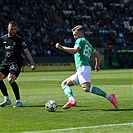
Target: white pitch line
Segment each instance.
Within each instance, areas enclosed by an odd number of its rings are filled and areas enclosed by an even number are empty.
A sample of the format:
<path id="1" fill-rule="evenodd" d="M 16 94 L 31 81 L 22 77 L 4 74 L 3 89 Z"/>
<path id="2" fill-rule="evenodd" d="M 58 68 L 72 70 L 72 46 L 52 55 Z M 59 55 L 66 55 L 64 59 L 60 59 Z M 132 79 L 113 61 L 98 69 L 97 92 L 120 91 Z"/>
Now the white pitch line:
<path id="1" fill-rule="evenodd" d="M 123 126 L 128 126 L 133 125 L 133 123 L 122 123 L 120 124 L 108 124 L 95 126 L 91 126 L 81 127 L 70 128 L 60 129 L 48 130 L 36 131 L 22 132 L 20 133 L 43 133 L 54 132 L 67 131 L 73 130 L 84 129 L 92 129 L 106 127 L 110 127 Z"/>

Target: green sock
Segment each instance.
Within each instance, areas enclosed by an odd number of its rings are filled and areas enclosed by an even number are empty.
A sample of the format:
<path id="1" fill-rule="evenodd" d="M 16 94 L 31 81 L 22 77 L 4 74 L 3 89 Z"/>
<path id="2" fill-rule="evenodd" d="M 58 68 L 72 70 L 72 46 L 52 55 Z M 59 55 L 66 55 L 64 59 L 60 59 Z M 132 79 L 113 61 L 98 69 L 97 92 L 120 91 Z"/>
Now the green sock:
<path id="1" fill-rule="evenodd" d="M 65 86 L 64 91 L 65 94 L 68 98 L 72 96 L 73 98 L 73 94 L 71 88 L 69 86 Z"/>
<path id="2" fill-rule="evenodd" d="M 104 91 L 97 87 L 93 86 L 92 87 L 91 93 L 101 96 L 106 97 L 106 93 Z"/>

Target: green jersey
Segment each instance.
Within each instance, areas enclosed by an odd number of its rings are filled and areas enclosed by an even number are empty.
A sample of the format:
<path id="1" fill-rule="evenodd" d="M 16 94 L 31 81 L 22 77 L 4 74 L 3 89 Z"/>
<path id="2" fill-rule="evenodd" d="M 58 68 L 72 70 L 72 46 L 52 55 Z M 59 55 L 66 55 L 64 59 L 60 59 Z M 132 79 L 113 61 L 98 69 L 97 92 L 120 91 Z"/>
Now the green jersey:
<path id="1" fill-rule="evenodd" d="M 75 42 L 75 46 L 81 47 L 80 48 L 80 49 L 75 55 L 74 53 L 74 57 L 76 68 L 76 69 L 81 66 L 90 66 L 90 62 L 89 64 L 90 60 L 90 57 L 92 53 L 96 51 L 94 47 L 93 49 L 93 47 L 86 38 L 78 38 Z"/>

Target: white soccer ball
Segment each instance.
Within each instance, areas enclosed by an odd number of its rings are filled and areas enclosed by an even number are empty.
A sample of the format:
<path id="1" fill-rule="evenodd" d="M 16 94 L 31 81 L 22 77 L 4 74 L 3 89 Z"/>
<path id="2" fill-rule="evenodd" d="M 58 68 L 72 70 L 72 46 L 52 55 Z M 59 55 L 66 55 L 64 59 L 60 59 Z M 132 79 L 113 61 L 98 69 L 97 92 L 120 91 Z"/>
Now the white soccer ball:
<path id="1" fill-rule="evenodd" d="M 51 100 L 47 101 L 45 105 L 45 109 L 50 112 L 55 112 L 57 108 L 57 105 L 55 101 L 54 100 Z"/>

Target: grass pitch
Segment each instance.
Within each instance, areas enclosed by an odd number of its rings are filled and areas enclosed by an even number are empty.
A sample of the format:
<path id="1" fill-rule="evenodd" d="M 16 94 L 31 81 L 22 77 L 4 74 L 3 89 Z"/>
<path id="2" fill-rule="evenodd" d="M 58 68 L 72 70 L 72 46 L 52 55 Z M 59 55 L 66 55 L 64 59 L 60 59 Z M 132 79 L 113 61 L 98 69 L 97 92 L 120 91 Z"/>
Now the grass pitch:
<path id="1" fill-rule="evenodd" d="M 60 85 L 63 80 L 69 76 L 74 73 L 74 71 L 38 72 L 25 72 L 21 73 L 17 81 L 20 87 L 21 96 L 24 106 L 20 108 L 15 108 L 11 107 L 15 104 L 15 98 L 13 94 L 12 90 L 8 83 L 6 78 L 5 81 L 6 85 L 7 85 L 10 98 L 13 104 L 9 106 L 4 107 L 0 107 L 0 132 L 3 133 L 53 133 L 51 132 L 60 133 L 106 133 L 104 132 L 113 133 L 129 133 L 133 132 L 133 99 L 132 76 L 132 69 L 124 69 L 122 70 L 102 70 L 98 73 L 92 71 L 91 76 L 92 84 L 99 87 L 108 93 L 115 93 L 120 108 L 116 110 L 110 102 L 102 97 L 100 97 L 90 93 L 84 92 L 79 85 L 72 87 L 73 93 L 77 101 L 77 106 L 71 108 L 67 110 L 63 110 L 62 107 L 67 101 L 67 97 L 66 97 L 61 89 Z M 57 111 L 55 112 L 49 112 L 44 109 L 44 105 L 47 101 L 52 99 L 55 100 L 58 106 Z M 3 101 L 3 97 L 0 92 L 0 101 Z"/>

